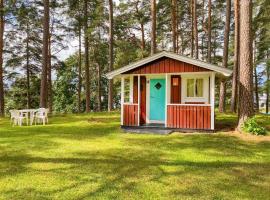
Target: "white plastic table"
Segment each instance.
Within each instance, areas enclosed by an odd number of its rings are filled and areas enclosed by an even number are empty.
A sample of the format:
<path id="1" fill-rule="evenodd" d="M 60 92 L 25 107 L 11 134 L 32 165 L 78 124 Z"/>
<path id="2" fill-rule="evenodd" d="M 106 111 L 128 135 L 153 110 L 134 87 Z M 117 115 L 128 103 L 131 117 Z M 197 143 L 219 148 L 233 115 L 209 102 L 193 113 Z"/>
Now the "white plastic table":
<path id="1" fill-rule="evenodd" d="M 37 109 L 21 109 L 23 110 L 19 110 L 20 114 L 21 115 L 25 115 L 26 116 L 27 124 L 28 126 L 28 122 L 30 116 L 30 125 L 34 124 L 33 123 L 34 117 L 35 112 L 37 112 Z"/>

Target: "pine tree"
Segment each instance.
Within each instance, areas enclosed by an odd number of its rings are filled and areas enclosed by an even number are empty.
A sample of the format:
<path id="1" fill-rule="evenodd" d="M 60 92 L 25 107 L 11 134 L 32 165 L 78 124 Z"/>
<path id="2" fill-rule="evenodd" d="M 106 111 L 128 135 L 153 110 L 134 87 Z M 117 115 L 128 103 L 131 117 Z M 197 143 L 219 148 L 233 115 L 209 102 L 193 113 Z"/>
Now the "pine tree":
<path id="1" fill-rule="evenodd" d="M 85 53 L 84 51 L 85 56 L 84 61 L 85 59 L 85 80 L 86 102 L 86 109 L 85 109 L 88 114 L 90 111 L 90 82 L 89 65 L 89 46 L 88 29 L 88 0 L 84 0 L 84 43 Z"/>
<path id="2" fill-rule="evenodd" d="M 240 44 L 239 67 L 240 65 L 239 72 L 240 76 L 239 77 L 239 96 L 242 98 L 239 98 L 239 111 L 238 115 L 239 117 L 238 128 L 241 128 L 242 124 L 250 117 L 254 115 L 253 100 L 253 77 L 252 54 L 252 40 L 251 36 L 252 32 L 251 28 L 252 14 L 252 0 L 240 0 L 240 28 L 241 32 L 239 40 Z"/>
<path id="3" fill-rule="evenodd" d="M 40 98 L 40 107 L 45 108 L 47 107 L 47 86 L 48 88 L 47 80 L 47 76 L 49 57 L 48 47 L 49 45 L 49 20 L 50 22 L 49 12 L 50 8 L 49 7 L 49 0 L 43 0 L 44 9 L 43 24 L 43 39 L 42 58 L 42 72 L 41 79 Z"/>
<path id="4" fill-rule="evenodd" d="M 223 58 L 223 62 L 222 64 L 224 68 L 227 68 L 228 66 L 228 51 L 230 30 L 231 6 L 231 0 L 226 0 L 226 15 L 225 32 L 224 45 Z M 225 112 L 226 98 L 226 84 L 225 80 L 221 80 L 220 87 L 220 91 L 219 108 L 219 112 Z"/>
<path id="5" fill-rule="evenodd" d="M 207 51 L 207 60 L 210 64 L 211 62 L 211 42 L 212 32 L 211 28 L 212 30 L 212 24 L 211 26 L 212 20 L 212 1 L 210 0 L 208 0 L 208 27 L 207 32 L 208 36 Z"/>
<path id="6" fill-rule="evenodd" d="M 177 27 L 176 12 L 177 1 L 175 0 L 171 0 L 171 19 L 172 35 L 173 51 L 175 54 L 177 51 L 177 29 L 176 31 Z"/>
<path id="7" fill-rule="evenodd" d="M 156 0 L 151 0 L 151 55 L 155 54 L 156 52 Z"/>
<path id="8" fill-rule="evenodd" d="M 4 90 L 3 73 L 3 56 L 4 38 L 4 29 L 5 25 L 4 12 L 4 0 L 0 0 L 0 118 L 2 115 L 3 117 L 5 113 L 4 106 Z"/>
<path id="9" fill-rule="evenodd" d="M 114 42 L 113 38 L 114 34 L 113 29 L 114 28 L 113 24 L 113 1 L 111 0 L 109 0 L 109 71 L 112 71 L 113 69 L 114 60 L 113 49 L 113 42 Z M 108 111 L 110 112 L 112 110 L 113 106 L 113 80 L 109 80 L 108 93 Z M 143 47 L 141 48 L 144 48 L 144 42 L 141 43 L 143 43 L 142 45 Z"/>
<path id="10" fill-rule="evenodd" d="M 239 39 L 240 30 L 239 23 L 239 0 L 234 0 L 234 21 L 235 25 L 234 36 L 234 61 L 233 74 L 232 87 L 232 91 L 231 106 L 230 108 L 231 112 L 236 112 L 237 101 L 238 91 L 239 87 L 238 89 L 239 83 L 238 85 L 239 79 Z"/>

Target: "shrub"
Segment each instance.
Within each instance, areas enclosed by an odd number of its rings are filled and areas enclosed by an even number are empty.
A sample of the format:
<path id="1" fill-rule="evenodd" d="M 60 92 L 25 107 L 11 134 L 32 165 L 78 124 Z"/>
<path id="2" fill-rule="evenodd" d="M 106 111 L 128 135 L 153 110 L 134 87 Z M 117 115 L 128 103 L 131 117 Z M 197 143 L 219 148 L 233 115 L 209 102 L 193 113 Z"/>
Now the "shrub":
<path id="1" fill-rule="evenodd" d="M 265 135 L 266 133 L 266 129 L 258 124 L 255 119 L 255 117 L 251 117 L 253 118 L 250 118 L 244 122 L 242 129 L 246 132 L 256 135 Z"/>

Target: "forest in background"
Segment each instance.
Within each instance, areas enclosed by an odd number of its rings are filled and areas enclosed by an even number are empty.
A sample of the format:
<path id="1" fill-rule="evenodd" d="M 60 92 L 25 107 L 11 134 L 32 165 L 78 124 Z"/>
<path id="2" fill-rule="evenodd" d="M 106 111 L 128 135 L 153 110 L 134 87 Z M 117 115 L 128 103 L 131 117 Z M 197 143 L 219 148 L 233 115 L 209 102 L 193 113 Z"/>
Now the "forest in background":
<path id="1" fill-rule="evenodd" d="M 108 110 L 119 108 L 119 83 L 108 81 L 104 75 L 110 71 L 163 50 L 198 59 L 234 70 L 233 76 L 227 80 L 219 80 L 216 89 L 217 104 L 221 113 L 226 110 L 234 112 L 239 111 L 239 117 L 244 119 L 252 115 L 259 107 L 259 95 L 266 94 L 266 113 L 269 108 L 270 70 L 270 2 L 266 0 L 205 0 L 123 0 L 117 1 L 107 0 L 0 0 L 0 7 L 1 11 L 0 22 L 0 111 L 2 116 L 11 109 L 27 108 L 48 107 L 51 112 L 84 112 Z M 64 60 L 60 59 L 60 52 L 66 49 L 70 41 L 76 41 L 74 53 Z"/>

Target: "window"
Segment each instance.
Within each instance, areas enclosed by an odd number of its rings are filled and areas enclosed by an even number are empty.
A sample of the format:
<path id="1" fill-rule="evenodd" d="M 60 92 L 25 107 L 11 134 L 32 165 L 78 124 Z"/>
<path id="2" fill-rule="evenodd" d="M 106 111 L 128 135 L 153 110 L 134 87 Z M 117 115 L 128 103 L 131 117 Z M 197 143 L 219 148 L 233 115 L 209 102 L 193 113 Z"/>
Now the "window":
<path id="1" fill-rule="evenodd" d="M 201 78 L 197 78 L 199 79 L 187 79 L 187 97 L 203 97 L 203 79 Z"/>
<path id="2" fill-rule="evenodd" d="M 178 86 L 179 84 L 179 78 L 172 78 L 172 86 Z"/>
<path id="3" fill-rule="evenodd" d="M 125 103 L 129 103 L 130 101 L 130 79 L 129 78 L 125 78 L 124 81 L 124 101 Z"/>

